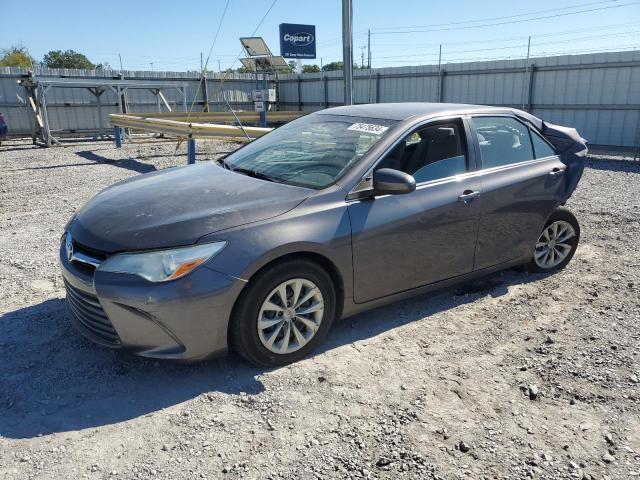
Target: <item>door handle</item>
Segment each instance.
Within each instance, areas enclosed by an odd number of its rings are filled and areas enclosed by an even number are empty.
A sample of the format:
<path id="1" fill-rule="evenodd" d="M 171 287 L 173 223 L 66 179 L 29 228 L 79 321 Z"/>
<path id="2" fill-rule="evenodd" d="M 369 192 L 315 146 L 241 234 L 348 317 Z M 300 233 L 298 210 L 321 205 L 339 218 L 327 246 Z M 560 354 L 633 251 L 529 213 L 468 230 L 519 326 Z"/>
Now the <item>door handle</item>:
<path id="1" fill-rule="evenodd" d="M 565 171 L 566 170 L 561 168 L 555 167 L 549 173 L 550 176 L 558 176 L 564 174 Z"/>
<path id="2" fill-rule="evenodd" d="M 458 196 L 458 201 L 460 201 L 466 204 L 470 202 L 481 194 L 480 193 L 479 191 L 467 190 L 465 190 L 462 194 Z"/>

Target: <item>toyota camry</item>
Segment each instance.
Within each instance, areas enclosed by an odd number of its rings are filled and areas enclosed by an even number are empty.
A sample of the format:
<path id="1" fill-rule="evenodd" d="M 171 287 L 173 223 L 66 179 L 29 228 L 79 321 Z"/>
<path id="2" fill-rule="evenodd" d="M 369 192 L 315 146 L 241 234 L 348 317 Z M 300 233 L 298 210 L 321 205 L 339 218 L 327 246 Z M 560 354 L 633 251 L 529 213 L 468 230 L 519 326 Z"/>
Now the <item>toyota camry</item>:
<path id="1" fill-rule="evenodd" d="M 233 349 L 254 365 L 271 366 L 287 364 L 307 356 L 323 341 L 335 319 L 521 264 L 535 272 L 552 272 L 567 266 L 579 244 L 580 228 L 575 216 L 563 206 L 581 178 L 587 152 L 586 143 L 574 129 L 551 124 L 523 111 L 510 108 L 452 104 L 399 103 L 336 107 L 306 115 L 252 141 L 221 160 L 145 174 L 118 183 L 97 194 L 67 223 L 59 251 L 70 319 L 85 336 L 98 343 L 153 358 L 198 361 Z"/>

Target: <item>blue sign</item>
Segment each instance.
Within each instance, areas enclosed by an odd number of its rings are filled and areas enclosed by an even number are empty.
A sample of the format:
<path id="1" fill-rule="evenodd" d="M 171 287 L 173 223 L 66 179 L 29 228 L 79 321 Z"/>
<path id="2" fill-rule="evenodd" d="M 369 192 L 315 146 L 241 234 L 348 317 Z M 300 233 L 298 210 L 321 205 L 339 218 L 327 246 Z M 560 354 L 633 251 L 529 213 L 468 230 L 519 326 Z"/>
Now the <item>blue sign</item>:
<path id="1" fill-rule="evenodd" d="M 280 42 L 280 53 L 282 57 L 298 59 L 316 59 L 316 50 L 315 25 L 285 24 L 279 24 Z"/>

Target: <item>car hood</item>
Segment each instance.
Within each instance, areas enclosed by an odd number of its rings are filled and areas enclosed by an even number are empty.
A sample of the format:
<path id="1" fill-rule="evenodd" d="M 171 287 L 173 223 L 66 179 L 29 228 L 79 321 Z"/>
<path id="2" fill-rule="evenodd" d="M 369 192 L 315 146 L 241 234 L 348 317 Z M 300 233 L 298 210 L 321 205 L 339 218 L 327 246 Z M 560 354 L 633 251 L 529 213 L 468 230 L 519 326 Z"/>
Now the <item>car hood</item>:
<path id="1" fill-rule="evenodd" d="M 212 163 L 204 163 L 186 167 L 174 168 L 135 177 L 115 184 L 99 193 L 81 209 L 68 227 L 75 241 L 89 248 L 108 253 L 123 251 L 163 248 L 193 244 L 204 235 L 245 224 L 262 220 L 280 215 L 294 208 L 314 191 L 308 189 L 261 180 L 227 170 Z"/>

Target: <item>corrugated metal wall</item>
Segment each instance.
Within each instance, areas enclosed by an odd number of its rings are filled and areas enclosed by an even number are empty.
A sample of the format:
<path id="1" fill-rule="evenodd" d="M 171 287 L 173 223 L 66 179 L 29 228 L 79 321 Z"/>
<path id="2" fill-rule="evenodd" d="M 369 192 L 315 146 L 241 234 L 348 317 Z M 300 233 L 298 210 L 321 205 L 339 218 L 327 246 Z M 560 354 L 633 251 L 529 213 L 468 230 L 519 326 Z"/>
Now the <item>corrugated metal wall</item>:
<path id="1" fill-rule="evenodd" d="M 509 60 L 445 64 L 440 74 L 436 65 L 359 70 L 355 70 L 354 97 L 355 103 L 417 101 L 470 103 L 522 107 L 551 122 L 576 127 L 591 144 L 630 147 L 638 145 L 640 124 L 640 51 L 534 58 L 525 74 L 525 60 Z M 300 110 L 310 111 L 342 104 L 343 98 L 342 72 L 278 76 L 278 109 L 283 110 Z M 52 88 L 47 95 L 49 116 L 52 130 L 75 131 L 93 131 L 99 128 L 95 98 L 86 89 Z M 25 91 L 16 82 L 26 69 L 0 67 L 0 111 L 4 112 L 12 133 L 28 133 L 31 127 L 27 107 L 20 99 L 26 100 Z M 249 110 L 253 108 L 248 95 L 255 87 L 255 78 L 249 74 L 230 74 L 224 83 L 224 94 L 234 108 Z M 187 84 L 187 101 L 190 105 L 198 88 L 198 72 L 124 72 L 126 79 L 173 82 L 177 85 Z M 142 90 L 131 90 L 128 95 L 130 111 L 157 111 L 157 99 L 152 93 Z M 36 76 L 79 76 L 85 78 L 99 76 L 113 77 L 118 73 L 74 70 L 35 69 Z M 220 74 L 209 73 L 208 78 L 209 101 L 211 110 L 225 110 L 220 85 Z M 111 91 L 103 94 L 103 124 L 108 125 L 108 114 L 118 112 L 117 100 Z M 183 110 L 181 94 L 173 88 L 164 91 L 168 101 L 179 110 Z M 202 110 L 204 96 L 201 90 L 197 96 L 195 109 Z"/>
<path id="2" fill-rule="evenodd" d="M 437 65 L 359 70 L 354 71 L 354 99 L 355 103 L 417 101 L 466 103 L 522 107 L 551 122 L 575 127 L 591 144 L 628 147 L 637 146 L 640 126 L 640 51 L 632 51 L 538 58 L 533 59 L 525 74 L 525 60 L 509 60 L 448 64 L 442 66 L 443 74 L 439 75 Z M 280 109 L 294 109 L 313 110 L 343 104 L 342 72 L 282 76 L 278 82 Z"/>
<path id="3" fill-rule="evenodd" d="M 46 94 L 48 114 L 52 132 L 94 132 L 99 128 L 98 109 L 96 105 L 96 97 L 85 88 L 51 87 Z M 0 67 L 0 111 L 4 114 L 12 134 L 30 134 L 32 126 L 32 119 L 25 89 L 17 83 L 22 76 L 27 74 L 27 69 L 12 67 Z M 226 111 L 225 97 L 235 109 L 253 110 L 253 104 L 249 99 L 250 92 L 256 88 L 255 77 L 250 74 L 230 74 L 225 78 L 223 91 L 220 80 L 223 75 L 216 73 L 209 73 L 207 77 L 209 105 L 211 111 Z M 155 82 L 170 83 L 179 86 L 185 85 L 188 107 L 196 96 L 194 111 L 202 111 L 204 103 L 204 91 L 199 87 L 199 72 L 149 72 L 123 71 L 124 78 L 131 80 L 145 80 L 151 83 Z M 35 68 L 34 75 L 38 78 L 73 77 L 84 78 L 114 78 L 121 72 L 103 72 L 88 70 Z M 127 93 L 127 100 L 130 112 L 158 112 L 157 97 L 148 90 L 130 89 Z M 108 114 L 119 113 L 118 99 L 115 93 L 108 89 L 101 95 L 103 125 L 108 126 Z M 163 94 L 174 111 L 184 111 L 182 94 L 175 88 L 163 89 Z"/>

